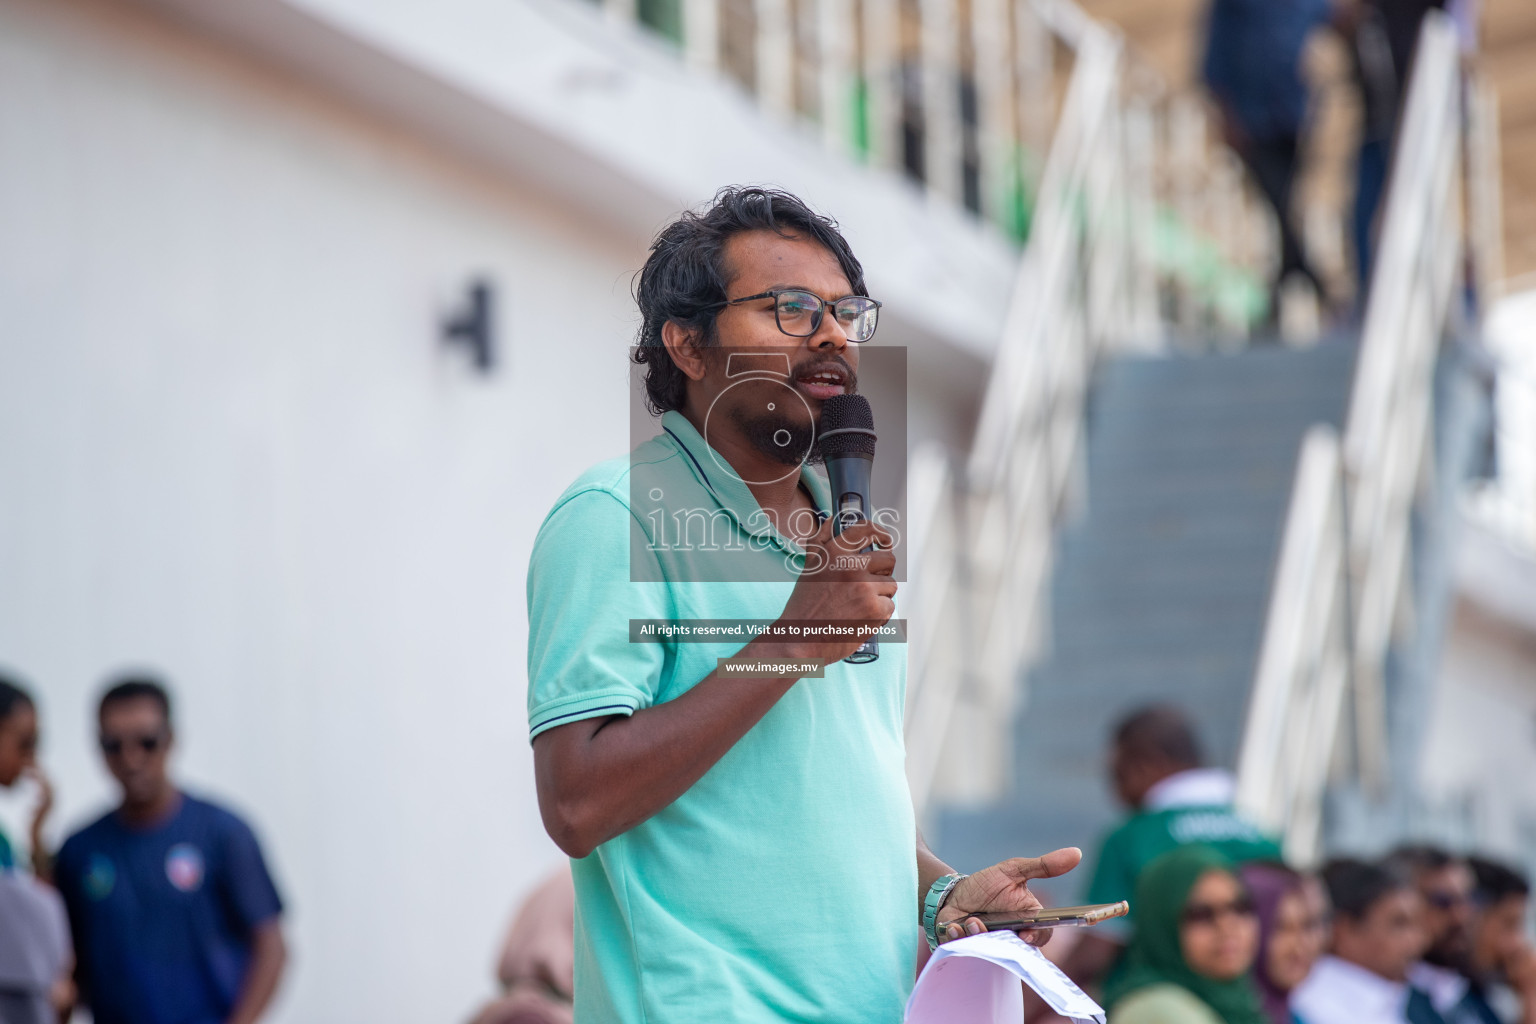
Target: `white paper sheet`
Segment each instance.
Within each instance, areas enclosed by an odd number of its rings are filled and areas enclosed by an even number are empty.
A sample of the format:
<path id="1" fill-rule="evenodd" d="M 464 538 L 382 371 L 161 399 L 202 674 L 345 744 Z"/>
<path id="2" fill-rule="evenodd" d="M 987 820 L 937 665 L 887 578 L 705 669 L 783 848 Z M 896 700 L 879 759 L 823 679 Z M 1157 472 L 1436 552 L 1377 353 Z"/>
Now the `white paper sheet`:
<path id="1" fill-rule="evenodd" d="M 1024 1018 L 1019 979 L 1031 987 L 1055 1012 L 1086 1024 L 1105 1024 L 1104 1011 L 1036 948 L 1026 943 L 1010 930 L 971 936 L 942 944 L 931 957 L 909 997 L 904 1018 L 906 1024 L 1023 1024 Z"/>

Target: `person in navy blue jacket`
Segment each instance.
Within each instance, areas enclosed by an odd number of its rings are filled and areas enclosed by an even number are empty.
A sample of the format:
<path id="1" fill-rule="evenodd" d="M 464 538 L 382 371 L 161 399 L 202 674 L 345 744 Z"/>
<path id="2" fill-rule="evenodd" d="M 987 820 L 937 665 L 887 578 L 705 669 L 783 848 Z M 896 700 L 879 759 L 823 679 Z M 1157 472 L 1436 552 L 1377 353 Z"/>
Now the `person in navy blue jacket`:
<path id="1" fill-rule="evenodd" d="M 253 831 L 231 811 L 182 791 L 169 778 L 167 763 L 174 738 L 170 700 L 164 687 L 150 678 L 127 678 L 106 691 L 99 704 L 99 742 L 107 767 L 122 789 L 121 805 L 70 837 L 59 852 L 54 877 L 67 906 L 75 944 L 79 988 L 97 1024 L 250 1024 L 260 1018 L 278 986 L 287 956 L 281 926 L 282 904 Z"/>

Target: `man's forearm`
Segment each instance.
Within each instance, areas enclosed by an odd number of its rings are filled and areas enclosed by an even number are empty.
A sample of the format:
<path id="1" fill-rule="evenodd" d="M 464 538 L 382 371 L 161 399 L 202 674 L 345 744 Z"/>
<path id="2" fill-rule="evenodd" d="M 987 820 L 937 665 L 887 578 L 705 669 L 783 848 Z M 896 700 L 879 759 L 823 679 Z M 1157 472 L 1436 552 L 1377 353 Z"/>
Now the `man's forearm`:
<path id="1" fill-rule="evenodd" d="M 547 731 L 533 741 L 539 805 L 546 829 L 559 846 L 572 857 L 584 857 L 599 844 L 638 825 L 678 799 L 735 745 L 796 682 L 797 678 L 725 677 L 715 671 L 677 698 L 623 717 L 584 720 Z M 736 657 L 781 658 L 796 656 L 782 644 L 752 641 Z"/>
<path id="2" fill-rule="evenodd" d="M 286 946 L 283 938 L 279 919 L 274 918 L 256 927 L 252 940 L 251 962 L 246 972 L 239 998 L 229 1018 L 228 1024 L 255 1024 L 266 1009 L 278 986 L 286 961 Z"/>

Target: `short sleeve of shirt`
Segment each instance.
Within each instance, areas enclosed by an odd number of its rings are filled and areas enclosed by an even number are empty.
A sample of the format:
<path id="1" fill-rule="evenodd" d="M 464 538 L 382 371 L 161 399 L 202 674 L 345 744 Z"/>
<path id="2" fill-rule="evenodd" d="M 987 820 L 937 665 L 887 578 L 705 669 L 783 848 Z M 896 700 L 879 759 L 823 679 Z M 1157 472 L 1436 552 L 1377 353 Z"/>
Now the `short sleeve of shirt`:
<path id="1" fill-rule="evenodd" d="M 670 600 L 658 568 L 652 582 L 631 581 L 631 536 L 638 529 L 630 511 L 617 497 L 603 490 L 583 490 L 563 501 L 548 516 L 535 543 L 528 576 L 529 639 L 528 658 L 528 704 L 530 739 L 551 728 L 584 719 L 618 714 L 627 715 L 655 703 L 667 657 L 665 644 L 629 642 L 629 619 L 672 618 Z"/>
<path id="2" fill-rule="evenodd" d="M 241 821 L 232 817 L 222 839 L 223 876 L 220 882 L 232 910 L 246 929 L 250 930 L 278 915 L 283 908 L 254 832 Z"/>

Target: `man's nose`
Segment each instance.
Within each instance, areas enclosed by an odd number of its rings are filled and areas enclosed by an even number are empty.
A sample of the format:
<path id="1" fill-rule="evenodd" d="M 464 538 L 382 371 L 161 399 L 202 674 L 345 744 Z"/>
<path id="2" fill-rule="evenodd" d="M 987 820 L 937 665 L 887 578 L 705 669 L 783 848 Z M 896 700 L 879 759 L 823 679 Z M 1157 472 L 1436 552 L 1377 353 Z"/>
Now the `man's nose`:
<path id="1" fill-rule="evenodd" d="M 819 328 L 809 340 L 811 347 L 819 351 L 831 350 L 841 352 L 847 349 L 850 344 L 846 332 L 829 306 L 824 312 Z"/>

